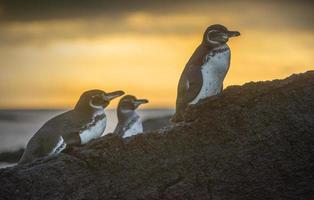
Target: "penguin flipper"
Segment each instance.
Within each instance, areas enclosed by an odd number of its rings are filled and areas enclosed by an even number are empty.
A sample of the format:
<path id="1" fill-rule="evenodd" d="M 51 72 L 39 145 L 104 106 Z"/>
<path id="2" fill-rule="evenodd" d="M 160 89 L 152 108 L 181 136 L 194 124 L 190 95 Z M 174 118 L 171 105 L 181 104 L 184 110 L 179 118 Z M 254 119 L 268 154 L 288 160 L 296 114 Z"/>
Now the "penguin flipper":
<path id="1" fill-rule="evenodd" d="M 193 65 L 191 65 L 187 67 L 187 68 L 183 73 L 180 79 L 178 87 L 178 92 L 176 106 L 176 112 L 174 116 L 172 117 L 171 121 L 174 122 L 178 122 L 183 121 L 183 115 L 189 103 L 195 99 L 199 93 L 201 89 L 203 84 L 203 80 L 202 73 L 199 66 Z"/>
<path id="2" fill-rule="evenodd" d="M 66 130 L 65 132 L 64 130 L 62 135 L 61 135 L 67 147 L 74 146 L 78 146 L 82 144 L 80 136 L 80 132 L 84 129 L 84 124 L 86 124 L 90 123 L 90 118 L 75 112 L 76 111 L 69 111 L 67 115 L 63 118 L 62 119 L 63 124 L 64 124 L 67 126 L 62 128 Z"/>
<path id="3" fill-rule="evenodd" d="M 199 66 L 190 66 L 187 75 L 186 85 L 184 89 L 183 87 L 183 92 L 185 103 L 187 104 L 194 100 L 196 98 L 200 91 L 202 87 L 203 83 L 203 79 L 201 70 Z"/>
<path id="4" fill-rule="evenodd" d="M 78 132 L 71 132 L 73 133 L 69 133 L 62 136 L 62 137 L 64 140 L 67 146 L 68 147 L 73 146 L 77 146 L 81 145 L 81 140 Z"/>
<path id="5" fill-rule="evenodd" d="M 75 147 L 77 147 L 81 145 L 81 140 L 79 134 L 75 132 L 71 133 L 69 133 L 64 136 L 61 137 L 65 140 L 66 146 L 64 150 L 62 150 L 62 153 L 64 153 L 68 154 L 72 152 L 74 149 L 75 151 Z"/>

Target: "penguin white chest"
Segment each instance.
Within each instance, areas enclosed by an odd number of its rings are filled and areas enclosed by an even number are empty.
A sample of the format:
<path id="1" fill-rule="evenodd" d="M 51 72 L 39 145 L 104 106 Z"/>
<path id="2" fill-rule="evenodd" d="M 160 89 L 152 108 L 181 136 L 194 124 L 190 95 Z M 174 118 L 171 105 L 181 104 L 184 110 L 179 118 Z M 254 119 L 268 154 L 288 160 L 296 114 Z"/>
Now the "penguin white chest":
<path id="1" fill-rule="evenodd" d="M 133 135 L 135 135 L 139 133 L 142 133 L 143 132 L 143 128 L 142 123 L 140 119 L 137 120 L 137 121 L 132 124 L 128 130 L 126 130 L 123 136 L 125 139 L 125 137 L 129 137 Z"/>
<path id="2" fill-rule="evenodd" d="M 105 118 L 98 121 L 92 126 L 85 130 L 80 133 L 81 144 L 85 144 L 92 140 L 93 139 L 97 138 L 101 136 L 105 130 L 106 126 L 106 118 Z"/>
<path id="3" fill-rule="evenodd" d="M 218 53 L 213 56 L 208 56 L 207 60 L 206 61 L 201 67 L 201 71 L 203 80 L 203 84 L 199 93 L 197 96 L 190 104 L 195 104 L 199 102 L 199 100 L 204 99 L 206 98 L 217 94 L 220 93 L 223 85 L 223 81 L 226 75 L 229 68 L 230 60 L 230 52 L 228 49 L 227 51 Z"/>

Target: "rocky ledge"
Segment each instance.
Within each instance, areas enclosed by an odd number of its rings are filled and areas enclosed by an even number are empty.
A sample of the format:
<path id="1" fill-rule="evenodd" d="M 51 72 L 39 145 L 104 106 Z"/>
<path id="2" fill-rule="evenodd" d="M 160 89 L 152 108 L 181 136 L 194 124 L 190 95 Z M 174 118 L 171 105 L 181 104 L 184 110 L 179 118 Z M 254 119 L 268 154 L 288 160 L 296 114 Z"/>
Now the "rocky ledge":
<path id="1" fill-rule="evenodd" d="M 303 74 L 293 75 L 287 79 L 253 83 L 248 83 L 242 86 L 230 86 L 221 94 L 203 101 L 198 105 L 188 109 L 185 116 L 185 122 L 163 129 L 132 137 L 125 140 L 111 134 L 94 141 L 68 154 L 63 154 L 38 160 L 32 163 L 0 170 L 0 199 L 101 199 L 209 199 L 214 200 L 229 199 L 253 199 L 257 200 L 274 199 L 314 199 L 314 181 L 313 177 L 314 161 L 314 70 Z"/>

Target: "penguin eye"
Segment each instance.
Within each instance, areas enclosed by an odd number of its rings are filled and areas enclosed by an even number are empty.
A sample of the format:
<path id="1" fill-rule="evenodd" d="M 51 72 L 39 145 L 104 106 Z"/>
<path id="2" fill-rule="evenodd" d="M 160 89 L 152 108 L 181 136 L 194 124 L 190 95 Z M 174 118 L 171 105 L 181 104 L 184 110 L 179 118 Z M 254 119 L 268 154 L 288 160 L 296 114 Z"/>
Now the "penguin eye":
<path id="1" fill-rule="evenodd" d="M 132 109 L 133 107 L 133 100 L 127 99 L 126 99 L 122 101 L 121 104 L 124 109 Z"/>
<path id="2" fill-rule="evenodd" d="M 217 30 L 212 30 L 214 31 L 210 31 L 208 34 L 208 38 L 207 36 L 208 42 L 212 43 L 215 42 L 213 43 L 218 42 L 216 43 L 226 42 L 227 40 L 227 38 L 223 36 L 225 35 L 224 33 Z"/>
<path id="3" fill-rule="evenodd" d="M 215 37 L 216 39 L 217 37 L 220 33 L 220 32 L 216 30 L 211 30 L 213 31 L 208 32 L 207 39 L 210 41 L 215 41 Z"/>
<path id="4" fill-rule="evenodd" d="M 103 99 L 101 97 L 97 96 L 93 96 L 92 99 L 92 104 L 98 106 L 103 104 Z"/>

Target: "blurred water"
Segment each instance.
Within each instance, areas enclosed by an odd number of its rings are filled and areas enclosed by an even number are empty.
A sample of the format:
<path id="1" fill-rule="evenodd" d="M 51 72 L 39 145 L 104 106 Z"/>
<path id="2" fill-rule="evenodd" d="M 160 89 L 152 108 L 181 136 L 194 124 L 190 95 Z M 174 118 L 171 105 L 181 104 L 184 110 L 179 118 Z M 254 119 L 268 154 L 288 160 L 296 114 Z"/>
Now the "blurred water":
<path id="1" fill-rule="evenodd" d="M 16 150 L 22 147 L 26 147 L 27 142 L 32 136 L 46 121 L 55 116 L 65 111 L 63 110 L 0 110 L 0 152 Z M 152 110 L 139 110 L 138 112 L 143 120 L 150 118 L 162 117 L 173 113 L 173 110 L 167 109 L 154 109 Z M 106 110 L 108 121 L 107 127 L 104 134 L 106 134 L 113 131 L 116 125 L 117 121 L 116 110 Z"/>

